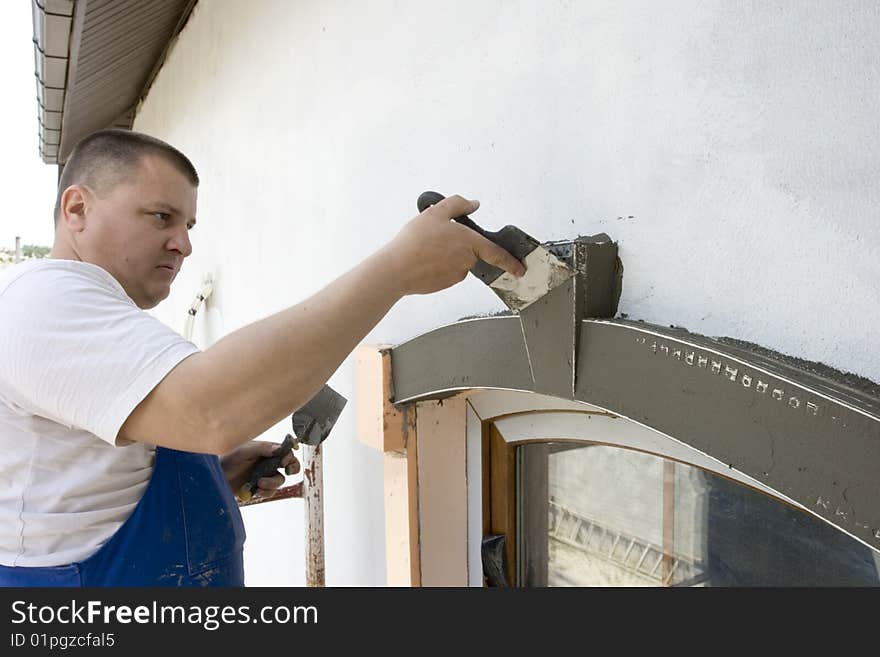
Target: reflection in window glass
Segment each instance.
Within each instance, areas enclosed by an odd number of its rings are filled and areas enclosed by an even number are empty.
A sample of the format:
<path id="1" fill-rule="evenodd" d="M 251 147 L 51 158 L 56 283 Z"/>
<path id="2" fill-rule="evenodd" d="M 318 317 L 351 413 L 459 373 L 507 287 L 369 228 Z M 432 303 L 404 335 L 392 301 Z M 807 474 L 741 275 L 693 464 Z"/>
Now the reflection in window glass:
<path id="1" fill-rule="evenodd" d="M 610 446 L 567 443 L 543 443 L 518 447 L 518 579 L 525 586 L 880 586 L 880 554 L 815 517 L 761 492 L 711 472 L 649 454 Z"/>

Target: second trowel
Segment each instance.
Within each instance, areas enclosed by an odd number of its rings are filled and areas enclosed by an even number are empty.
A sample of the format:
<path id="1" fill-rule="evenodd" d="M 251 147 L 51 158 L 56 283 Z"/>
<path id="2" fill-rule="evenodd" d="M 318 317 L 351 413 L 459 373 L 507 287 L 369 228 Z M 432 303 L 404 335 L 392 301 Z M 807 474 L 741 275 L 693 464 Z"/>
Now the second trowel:
<path id="1" fill-rule="evenodd" d="M 347 402 L 347 399 L 325 384 L 312 398 L 291 416 L 293 431 L 293 435 L 287 434 L 283 442 L 271 455 L 260 460 L 250 473 L 249 479 L 237 492 L 240 499 L 245 502 L 249 501 L 258 487 L 259 478 L 277 475 L 284 458 L 293 449 L 297 449 L 300 444 L 316 447 L 322 443 L 329 435 Z"/>
<path id="2" fill-rule="evenodd" d="M 515 226 L 508 225 L 495 232 L 486 231 L 466 216 L 454 217 L 455 221 L 473 230 L 509 252 L 526 266 L 526 272 L 522 277 L 518 278 L 492 265 L 481 260 L 470 270 L 472 274 L 488 285 L 511 310 L 518 313 L 575 275 L 575 271 L 541 245 L 538 241 Z M 426 191 L 419 196 L 417 203 L 419 213 L 442 200 L 444 196 L 436 192 Z"/>

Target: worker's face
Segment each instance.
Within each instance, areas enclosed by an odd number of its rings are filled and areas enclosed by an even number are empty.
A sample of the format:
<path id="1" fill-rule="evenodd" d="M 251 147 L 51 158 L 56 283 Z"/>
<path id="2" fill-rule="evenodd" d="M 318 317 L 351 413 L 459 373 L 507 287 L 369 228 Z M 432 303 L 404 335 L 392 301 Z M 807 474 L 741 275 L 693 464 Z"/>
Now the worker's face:
<path id="1" fill-rule="evenodd" d="M 99 265 L 115 277 L 138 306 L 144 309 L 152 308 L 169 295 L 171 284 L 192 248 L 188 232 L 195 222 L 197 190 L 182 173 L 162 157 L 149 156 L 142 158 L 139 172 L 131 181 L 119 184 L 101 197 L 86 190 L 86 215 L 83 222 L 83 229 L 76 238 L 81 259 Z"/>

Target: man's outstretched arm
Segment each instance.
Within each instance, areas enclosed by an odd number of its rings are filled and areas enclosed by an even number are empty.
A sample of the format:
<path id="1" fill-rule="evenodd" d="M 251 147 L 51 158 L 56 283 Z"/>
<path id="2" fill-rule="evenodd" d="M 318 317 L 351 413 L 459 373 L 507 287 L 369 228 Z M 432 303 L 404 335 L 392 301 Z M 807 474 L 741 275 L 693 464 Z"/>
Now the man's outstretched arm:
<path id="1" fill-rule="evenodd" d="M 432 293 L 461 281 L 479 258 L 515 275 L 522 275 L 523 265 L 500 247 L 449 219 L 474 212 L 479 204 L 454 195 L 433 206 L 410 221 L 390 243 L 305 301 L 233 332 L 204 351 L 191 355 L 176 366 L 131 413 L 118 434 L 121 441 L 139 441 L 186 451 L 222 454 L 257 436 L 299 408 L 314 395 L 364 337 L 403 295 Z"/>

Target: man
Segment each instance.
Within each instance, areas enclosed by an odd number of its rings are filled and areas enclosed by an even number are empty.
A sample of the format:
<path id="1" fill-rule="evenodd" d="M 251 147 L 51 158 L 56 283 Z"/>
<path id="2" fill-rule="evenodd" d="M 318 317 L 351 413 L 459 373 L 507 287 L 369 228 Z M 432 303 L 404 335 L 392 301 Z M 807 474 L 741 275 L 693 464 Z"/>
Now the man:
<path id="1" fill-rule="evenodd" d="M 479 203 L 452 196 L 410 220 L 392 241 L 310 299 L 231 333 L 203 352 L 144 311 L 164 300 L 185 258 L 193 252 L 188 233 L 195 224 L 198 175 L 186 156 L 164 142 L 135 132 L 108 129 L 86 137 L 71 153 L 60 179 L 55 213 L 56 236 L 50 259 L 27 262 L 3 271 L 0 283 L 0 584 L 10 586 L 82 586 L 243 585 L 242 548 L 245 534 L 233 490 L 237 490 L 259 458 L 270 453 L 275 444 L 250 441 L 306 403 L 362 339 L 403 295 L 432 293 L 458 283 L 479 258 L 519 276 L 524 266 L 508 253 L 450 218 L 475 211 Z M 284 481 L 281 475 L 260 480 L 261 494 L 270 494 Z M 284 463 L 289 474 L 298 470 L 292 456 Z"/>

